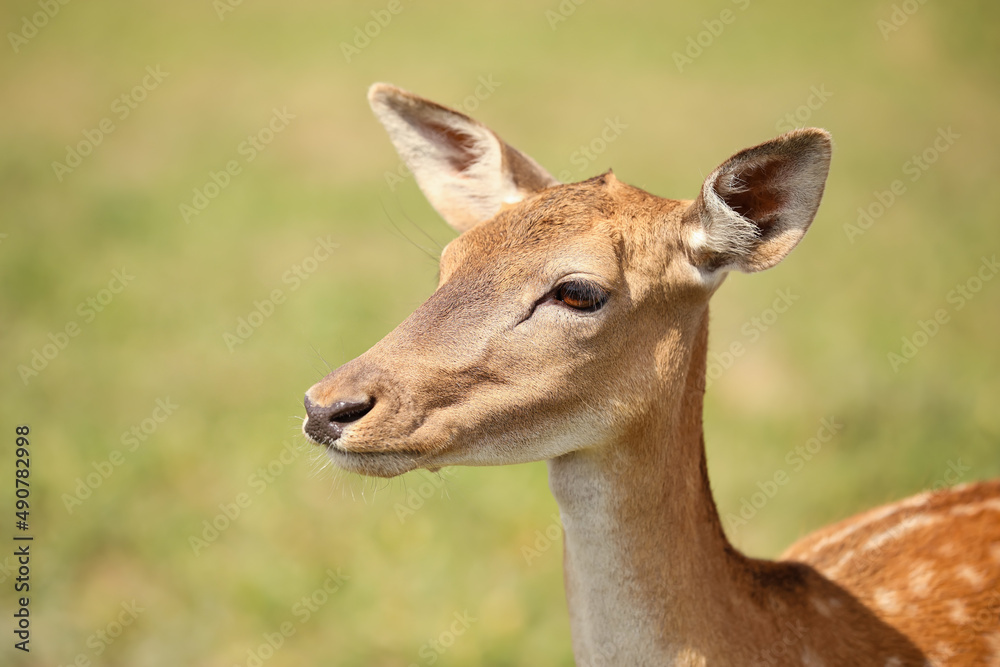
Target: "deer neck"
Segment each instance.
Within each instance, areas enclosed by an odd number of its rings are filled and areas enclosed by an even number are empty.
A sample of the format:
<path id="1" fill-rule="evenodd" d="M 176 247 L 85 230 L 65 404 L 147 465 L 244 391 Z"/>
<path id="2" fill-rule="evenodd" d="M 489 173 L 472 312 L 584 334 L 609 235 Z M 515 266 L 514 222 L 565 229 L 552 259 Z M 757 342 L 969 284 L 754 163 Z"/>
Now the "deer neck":
<path id="1" fill-rule="evenodd" d="M 550 486 L 559 504 L 565 533 L 565 575 L 575 653 L 579 664 L 686 664 L 699 654 L 703 640 L 720 643 L 712 628 L 728 623 L 734 605 L 725 602 L 740 594 L 740 565 L 746 560 L 731 548 L 724 535 L 707 477 L 702 427 L 702 398 L 704 389 L 708 315 L 707 306 L 691 332 L 673 332 L 672 358 L 660 359 L 663 390 L 642 420 L 608 447 L 574 453 L 549 461 Z"/>

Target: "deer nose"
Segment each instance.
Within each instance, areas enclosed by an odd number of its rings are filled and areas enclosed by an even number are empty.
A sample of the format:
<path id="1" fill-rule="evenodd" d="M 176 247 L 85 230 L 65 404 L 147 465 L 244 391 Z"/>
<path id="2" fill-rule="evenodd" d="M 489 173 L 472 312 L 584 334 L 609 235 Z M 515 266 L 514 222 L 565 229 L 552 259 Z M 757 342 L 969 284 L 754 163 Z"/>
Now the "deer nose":
<path id="1" fill-rule="evenodd" d="M 316 404 L 306 395 L 304 401 L 307 417 L 303 430 L 314 441 L 321 444 L 331 444 L 340 438 L 345 428 L 351 424 L 358 421 L 371 411 L 375 402 L 373 398 L 368 398 L 363 401 L 355 401 L 351 400 L 337 401 L 328 406 Z"/>

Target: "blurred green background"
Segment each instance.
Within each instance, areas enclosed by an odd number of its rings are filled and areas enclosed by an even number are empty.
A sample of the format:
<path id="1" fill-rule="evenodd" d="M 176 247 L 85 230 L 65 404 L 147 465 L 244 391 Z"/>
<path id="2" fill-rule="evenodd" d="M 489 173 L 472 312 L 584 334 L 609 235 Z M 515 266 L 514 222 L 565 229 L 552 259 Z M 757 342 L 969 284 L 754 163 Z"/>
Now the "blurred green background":
<path id="1" fill-rule="evenodd" d="M 398 160 L 364 100 L 368 84 L 386 80 L 471 113 L 565 179 L 580 180 L 613 166 L 620 179 L 664 196 L 691 198 L 711 169 L 733 152 L 801 124 L 827 127 L 837 142 L 826 197 L 810 234 L 784 264 L 760 275 L 733 275 L 713 301 L 712 354 L 742 343 L 742 353 L 719 364 L 705 407 L 710 469 L 722 515 L 753 514 L 744 524 L 726 521 L 735 544 L 752 554 L 774 556 L 809 529 L 921 489 L 1000 475 L 1000 282 L 984 262 L 999 251 L 1000 5 L 986 0 L 945 3 L 838 2 L 582 3 L 238 2 L 16 2 L 0 8 L 8 48 L 0 60 L 0 353 L 3 361 L 1 539 L 13 534 L 14 425 L 31 425 L 32 650 L 29 656 L 11 648 L 12 547 L 0 550 L 4 628 L 0 662 L 29 665 L 571 665 L 572 661 L 561 574 L 561 545 L 543 463 L 500 469 L 456 469 L 375 482 L 331 470 L 300 434 L 303 392 L 328 370 L 368 349 L 433 291 L 437 265 L 425 252 L 453 236 L 409 178 L 395 179 Z M 828 418 L 844 426 L 801 465 L 786 453 L 807 444 Z M 790 481 L 750 513 L 744 504 L 780 469 Z M 266 311 L 244 342 L 226 338 L 257 308 Z M 894 369 L 887 354 L 904 352 L 903 337 L 924 344 Z M 928 337 L 914 334 L 941 308 L 948 319 Z M 596 141 L 609 120 L 626 126 L 604 145 Z M 780 289 L 793 301 L 784 313 L 769 312 Z M 859 207 L 873 214 L 868 228 L 858 232 Z M 257 306 L 279 289 L 282 303 Z M 133 276 L 122 290 L 114 271 Z M 338 248 L 319 253 L 318 237 Z"/>

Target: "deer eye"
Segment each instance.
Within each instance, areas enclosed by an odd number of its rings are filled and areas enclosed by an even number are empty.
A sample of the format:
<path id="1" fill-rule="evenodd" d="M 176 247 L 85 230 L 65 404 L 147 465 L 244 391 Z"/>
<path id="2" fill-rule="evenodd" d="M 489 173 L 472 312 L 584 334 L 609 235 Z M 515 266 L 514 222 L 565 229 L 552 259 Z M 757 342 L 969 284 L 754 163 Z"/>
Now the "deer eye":
<path id="1" fill-rule="evenodd" d="M 604 306 L 608 299 L 608 293 L 595 283 L 575 280 L 563 283 L 556 288 L 553 295 L 554 299 L 563 303 L 569 307 L 582 312 L 595 312 Z"/>

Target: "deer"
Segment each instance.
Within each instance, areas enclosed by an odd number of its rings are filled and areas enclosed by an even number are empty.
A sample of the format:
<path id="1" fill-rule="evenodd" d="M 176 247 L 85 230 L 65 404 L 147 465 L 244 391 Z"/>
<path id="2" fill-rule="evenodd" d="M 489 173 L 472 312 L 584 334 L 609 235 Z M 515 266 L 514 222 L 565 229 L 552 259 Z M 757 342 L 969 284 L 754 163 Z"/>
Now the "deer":
<path id="1" fill-rule="evenodd" d="M 1000 665 L 1000 480 L 982 481 L 921 494 L 853 516 L 802 538 L 775 561 L 746 557 L 727 541 L 708 479 L 702 421 L 708 344 L 709 300 L 730 272 L 752 273 L 774 267 L 798 244 L 816 216 L 833 152 L 828 131 L 800 128 L 732 155 L 710 174 L 693 200 L 665 199 L 619 181 L 611 170 L 581 182 L 562 183 L 483 124 L 457 111 L 380 82 L 369 89 L 369 104 L 430 204 L 458 234 L 441 252 L 438 287 L 409 317 L 366 352 L 329 373 L 306 392 L 303 431 L 342 470 L 386 479 L 417 469 L 545 462 L 563 528 L 563 566 L 573 654 L 578 665 L 786 665 L 872 667 Z"/>

